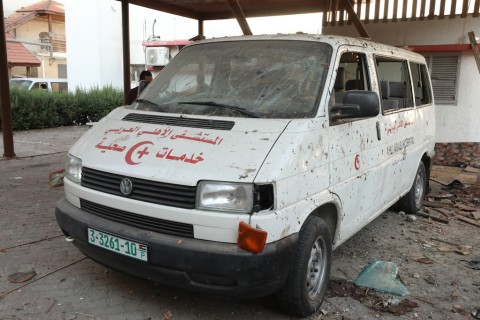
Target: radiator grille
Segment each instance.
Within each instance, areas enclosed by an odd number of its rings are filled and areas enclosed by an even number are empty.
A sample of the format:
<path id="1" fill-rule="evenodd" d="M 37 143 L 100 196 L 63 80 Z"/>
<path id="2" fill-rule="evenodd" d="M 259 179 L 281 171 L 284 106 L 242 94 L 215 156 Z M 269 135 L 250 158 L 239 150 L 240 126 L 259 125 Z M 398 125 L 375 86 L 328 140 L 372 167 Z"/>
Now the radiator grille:
<path id="1" fill-rule="evenodd" d="M 185 237 L 193 238 L 193 225 L 165 220 L 136 214 L 125 211 L 112 208 L 91 202 L 84 199 L 80 199 L 80 204 L 82 209 L 87 212 L 100 217 L 113 221 L 139 228 L 152 231 L 159 233 Z"/>
<path id="2" fill-rule="evenodd" d="M 186 186 L 152 181 L 130 177 L 128 177 L 134 186 L 131 194 L 127 196 L 128 198 L 145 202 L 180 208 L 191 209 L 195 209 L 196 186 Z M 120 182 L 125 176 L 109 173 L 84 167 L 82 167 L 82 174 L 81 185 L 85 187 L 117 196 L 126 197 L 120 191 Z"/>
<path id="3" fill-rule="evenodd" d="M 184 117 L 173 117 L 153 115 L 144 114 L 130 113 L 121 120 L 128 121 L 144 123 L 175 126 L 197 128 L 207 129 L 226 130 L 231 130 L 235 124 L 233 121 L 214 120 L 204 119 L 199 119 Z"/>

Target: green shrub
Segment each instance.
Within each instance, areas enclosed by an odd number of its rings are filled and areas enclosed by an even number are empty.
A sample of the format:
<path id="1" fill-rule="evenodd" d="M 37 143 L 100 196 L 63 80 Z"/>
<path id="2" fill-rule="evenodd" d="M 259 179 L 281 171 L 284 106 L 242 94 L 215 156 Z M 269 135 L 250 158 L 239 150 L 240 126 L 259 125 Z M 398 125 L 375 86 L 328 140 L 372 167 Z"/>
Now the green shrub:
<path id="1" fill-rule="evenodd" d="M 12 113 L 12 125 L 14 130 L 23 130 L 55 127 L 84 124 L 91 121 L 94 122 L 99 120 L 115 108 L 123 104 L 123 91 L 110 87 L 96 88 L 90 90 L 78 89 L 74 92 L 50 92 L 42 90 L 35 90 L 29 91 L 18 88 L 12 88 L 10 92 Z"/>

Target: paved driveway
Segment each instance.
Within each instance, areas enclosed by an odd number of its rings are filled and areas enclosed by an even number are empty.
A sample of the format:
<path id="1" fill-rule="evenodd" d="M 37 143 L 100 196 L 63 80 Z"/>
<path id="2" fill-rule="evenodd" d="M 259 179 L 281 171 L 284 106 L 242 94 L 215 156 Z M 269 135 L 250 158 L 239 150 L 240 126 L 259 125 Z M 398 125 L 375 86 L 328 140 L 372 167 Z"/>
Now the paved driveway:
<path id="1" fill-rule="evenodd" d="M 85 258 L 73 245 L 66 242 L 54 219 L 54 204 L 63 197 L 63 189 L 49 189 L 47 173 L 63 168 L 67 148 L 87 128 L 78 127 L 17 133 L 15 137 L 19 157 L 11 160 L 0 159 L 0 319 L 130 319 L 297 319 L 284 314 L 272 297 L 242 301 L 193 293 L 148 282 L 111 270 Z M 354 280 L 363 267 L 376 260 L 395 261 L 411 294 L 408 298 L 418 303 L 418 307 L 402 316 L 371 310 L 366 303 L 347 297 L 328 297 L 322 307 L 325 314 L 313 315 L 310 319 L 463 319 L 463 314 L 480 305 L 480 271 L 465 268 L 465 261 L 480 253 L 479 229 L 456 221 L 447 226 L 435 223 L 419 221 L 410 223 L 394 212 L 386 212 L 334 252 L 332 278 Z M 472 254 L 464 257 L 451 252 L 437 252 L 423 242 L 433 238 L 474 246 Z M 36 272 L 34 279 L 21 283 L 11 283 L 8 278 L 15 272 Z M 429 256 L 434 264 L 424 265 L 414 261 L 416 257 Z M 383 294 L 383 300 L 404 298 Z M 461 306 L 465 311 L 451 312 L 454 306 Z"/>

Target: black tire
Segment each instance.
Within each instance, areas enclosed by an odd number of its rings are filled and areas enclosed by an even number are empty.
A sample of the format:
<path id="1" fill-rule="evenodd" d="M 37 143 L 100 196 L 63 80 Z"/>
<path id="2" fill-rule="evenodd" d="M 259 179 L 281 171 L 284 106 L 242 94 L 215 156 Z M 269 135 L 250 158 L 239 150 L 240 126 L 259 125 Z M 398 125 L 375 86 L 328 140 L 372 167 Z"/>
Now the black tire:
<path id="1" fill-rule="evenodd" d="M 406 195 L 401 198 L 399 202 L 400 210 L 403 210 L 407 214 L 416 214 L 421 208 L 423 204 L 423 200 L 427 191 L 427 173 L 423 162 L 420 162 L 419 167 L 415 176 L 414 182 L 410 190 Z"/>
<path id="2" fill-rule="evenodd" d="M 286 283 L 282 290 L 278 293 L 278 297 L 283 307 L 290 313 L 300 317 L 305 317 L 314 313 L 320 308 L 326 291 L 330 274 L 332 250 L 332 239 L 331 232 L 328 225 L 322 218 L 314 216 L 308 216 L 300 231 L 294 261 L 292 266 Z"/>

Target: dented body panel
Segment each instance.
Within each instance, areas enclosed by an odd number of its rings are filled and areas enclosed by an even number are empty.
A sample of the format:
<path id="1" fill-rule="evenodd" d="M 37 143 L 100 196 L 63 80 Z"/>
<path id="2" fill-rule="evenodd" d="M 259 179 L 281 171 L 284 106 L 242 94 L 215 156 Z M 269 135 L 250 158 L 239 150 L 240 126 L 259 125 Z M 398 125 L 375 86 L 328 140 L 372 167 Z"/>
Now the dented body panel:
<path id="1" fill-rule="evenodd" d="M 69 159 L 78 167 L 67 168 L 65 183 L 65 199 L 57 206 L 56 213 L 59 225 L 81 250 L 101 263 L 115 267 L 123 259 L 129 263 L 121 270 L 140 275 L 145 262 L 151 274 L 157 267 L 160 274 L 168 274 L 168 270 L 186 271 L 176 285 L 196 290 L 237 295 L 249 293 L 249 284 L 263 295 L 276 291 L 283 286 L 289 268 L 277 266 L 279 256 L 290 265 L 298 234 L 309 215 L 323 216 L 330 224 L 334 248 L 341 244 L 407 193 L 413 185 L 417 169 L 422 160 L 427 167 L 433 155 L 435 136 L 435 108 L 424 58 L 414 53 L 364 40 L 332 36 L 278 35 L 207 40 L 191 44 L 181 51 L 147 88 L 132 106 L 117 108 L 99 122 L 69 150 Z M 93 246 L 87 236 L 87 228 L 95 228 L 119 238 L 130 239 L 151 248 L 147 261 L 138 262 Z M 265 255 L 250 253 L 236 247 L 240 221 L 267 233 Z M 210 255 L 239 264 L 228 268 L 206 268 Z M 203 246 L 207 255 L 197 266 L 188 264 Z M 168 259 L 184 241 L 190 249 L 181 251 L 182 259 Z M 249 255 L 254 256 L 258 265 L 247 263 Z M 249 270 L 256 280 L 242 278 Z M 230 274 L 235 267 L 242 272 L 237 275 Z M 163 282 L 160 276 L 150 278 Z M 348 82 L 356 87 L 347 89 Z M 399 90 L 404 96 L 395 96 Z"/>

